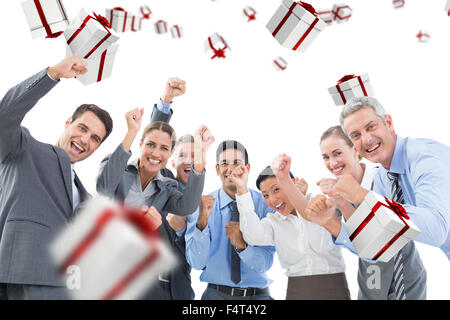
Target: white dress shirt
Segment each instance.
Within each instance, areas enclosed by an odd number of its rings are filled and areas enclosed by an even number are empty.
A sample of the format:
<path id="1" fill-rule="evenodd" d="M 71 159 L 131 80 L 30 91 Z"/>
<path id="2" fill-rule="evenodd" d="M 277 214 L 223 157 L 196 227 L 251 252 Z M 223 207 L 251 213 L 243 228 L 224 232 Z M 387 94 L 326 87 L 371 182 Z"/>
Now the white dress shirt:
<path id="1" fill-rule="evenodd" d="M 262 246 L 267 245 L 271 245 L 275 246 L 279 259 L 281 267 L 286 270 L 287 277 L 338 273 L 345 272 L 345 263 L 341 254 L 341 250 L 338 246 L 334 245 L 330 234 L 326 229 L 314 223 L 305 220 L 297 213 L 295 216 L 291 214 L 285 216 L 277 212 L 273 213 L 269 213 L 266 217 L 260 220 L 256 213 L 249 193 L 240 196 L 236 195 L 237 204 L 240 215 L 240 228 L 243 234 L 244 240 L 249 244 Z"/>
<path id="2" fill-rule="evenodd" d="M 75 165 L 71 164 L 71 174 L 72 186 L 73 204 L 73 210 L 75 210 L 79 204 L 80 202 L 80 196 L 78 188 L 76 186 L 75 181 L 75 177 L 74 166 Z"/>

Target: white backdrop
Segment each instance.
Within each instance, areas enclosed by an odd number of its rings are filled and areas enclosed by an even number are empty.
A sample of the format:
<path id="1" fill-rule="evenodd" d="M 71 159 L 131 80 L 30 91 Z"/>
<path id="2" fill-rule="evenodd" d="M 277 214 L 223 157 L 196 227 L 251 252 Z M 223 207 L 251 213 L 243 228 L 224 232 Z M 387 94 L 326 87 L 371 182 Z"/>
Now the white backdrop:
<path id="1" fill-rule="evenodd" d="M 152 0 L 121 0 L 63 0 L 69 17 L 73 19 L 81 7 L 104 15 L 104 8 L 119 6 L 137 13 L 140 5 L 148 4 L 153 12 L 150 20 L 144 20 L 142 32 L 120 34 L 119 49 L 111 78 L 86 87 L 76 80 L 64 80 L 28 114 L 24 123 L 37 139 L 54 144 L 63 130 L 65 121 L 80 103 L 94 103 L 109 110 L 115 122 L 113 133 L 94 155 L 75 167 L 89 191 L 95 194 L 95 178 L 101 159 L 121 142 L 126 129 L 124 113 L 134 107 L 145 107 L 146 117 L 150 116 L 152 105 L 161 96 L 167 77 L 177 76 L 187 81 L 187 93 L 174 102 L 172 124 L 179 135 L 193 131 L 202 123 L 209 126 L 217 139 L 208 157 L 205 194 L 220 187 L 220 181 L 214 171 L 214 151 L 219 141 L 236 138 L 248 148 L 251 166 L 250 179 L 252 188 L 257 175 L 279 152 L 286 152 L 293 157 L 293 173 L 308 180 L 312 193 L 320 192 L 314 182 L 330 175 L 322 164 L 318 143 L 321 133 L 330 126 L 337 124 L 340 108 L 335 106 L 327 91 L 344 74 L 368 72 L 375 94 L 392 116 L 397 133 L 404 136 L 433 138 L 450 146 L 450 136 L 448 132 L 449 100 L 450 19 L 444 11 L 445 0 L 406 0 L 405 8 L 394 10 L 391 0 L 346 0 L 354 10 L 349 22 L 328 27 L 318 36 L 305 53 L 297 53 L 280 46 L 264 26 L 279 6 L 280 0 Z M 32 39 L 19 1 L 4 1 L 0 21 L 2 74 L 0 82 L 0 95 L 20 81 L 40 70 L 61 60 L 65 55 L 64 36 L 56 39 Z M 449 263 L 440 249 L 416 243 L 428 274 L 428 299 L 449 299 Z M 226 59 L 210 59 L 204 52 L 204 42 L 212 32 L 217 32 L 225 38 L 232 50 Z M 286 278 L 276 256 L 269 277 L 274 280 L 271 289 L 274 299 L 285 299 Z M 184 37 L 175 41 L 169 34 L 156 35 L 153 25 L 159 18 L 183 27 Z M 357 298 L 357 257 L 343 250 L 352 298 Z M 249 23 L 242 17 L 242 9 L 248 4 L 257 10 L 257 20 Z M 191 276 L 198 300 L 206 285 L 198 280 L 201 272 L 193 271 Z M 277 72 L 271 64 L 278 55 L 289 61 L 285 72 Z M 330 0 L 309 1 L 317 9 L 329 9 L 335 2 Z M 432 35 L 429 43 L 419 43 L 415 36 L 420 30 L 427 31 Z M 136 142 L 132 150 L 136 156 L 139 148 Z"/>

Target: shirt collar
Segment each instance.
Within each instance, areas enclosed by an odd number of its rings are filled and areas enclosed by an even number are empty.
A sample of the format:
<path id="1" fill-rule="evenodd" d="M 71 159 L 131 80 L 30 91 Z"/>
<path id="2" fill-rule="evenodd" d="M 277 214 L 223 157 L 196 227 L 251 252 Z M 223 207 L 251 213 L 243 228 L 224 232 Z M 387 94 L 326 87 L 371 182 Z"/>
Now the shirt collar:
<path id="1" fill-rule="evenodd" d="M 138 173 L 139 171 L 139 158 L 137 158 L 129 162 L 129 166 L 131 166 L 137 170 Z M 163 175 L 162 177 L 161 171 L 158 171 L 158 172 L 152 181 L 156 180 L 161 181 L 163 180 Z"/>
<path id="2" fill-rule="evenodd" d="M 177 180 L 178 181 L 178 185 L 181 190 L 185 190 L 186 188 L 186 187 L 181 181 Z"/>
<path id="3" fill-rule="evenodd" d="M 396 138 L 396 143 L 393 156 L 391 162 L 390 167 L 388 171 L 391 172 L 399 174 L 404 174 L 405 172 L 404 162 L 403 160 L 405 145 L 407 140 L 397 135 Z"/>
<path id="4" fill-rule="evenodd" d="M 231 202 L 236 201 L 230 197 L 224 190 L 222 187 L 219 192 L 218 202 L 219 206 L 220 211 L 221 210 L 225 207 L 229 205 Z"/>

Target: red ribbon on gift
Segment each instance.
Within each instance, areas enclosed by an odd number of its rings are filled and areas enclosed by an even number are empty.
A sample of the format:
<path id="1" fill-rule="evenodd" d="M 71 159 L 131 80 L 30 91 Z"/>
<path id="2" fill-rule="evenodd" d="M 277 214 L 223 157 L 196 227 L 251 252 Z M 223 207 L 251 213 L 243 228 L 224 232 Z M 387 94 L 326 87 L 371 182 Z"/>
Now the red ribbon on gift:
<path id="1" fill-rule="evenodd" d="M 178 25 L 174 25 L 172 28 L 176 31 L 178 39 L 179 38 L 181 38 L 181 33 L 180 29 Z"/>
<path id="2" fill-rule="evenodd" d="M 106 57 L 107 53 L 107 50 L 106 50 L 102 53 L 100 61 L 98 76 L 97 78 L 97 82 L 100 82 L 102 79 L 103 70 Z"/>
<path id="3" fill-rule="evenodd" d="M 208 40 L 210 48 L 213 50 L 214 54 L 211 58 L 211 59 L 218 58 L 226 58 L 225 54 L 225 50 L 228 48 L 226 43 L 224 39 L 220 36 L 221 41 L 222 41 L 225 46 L 223 48 L 215 49 L 212 43 L 211 37 L 208 37 Z"/>
<path id="4" fill-rule="evenodd" d="M 84 239 L 78 244 L 59 269 L 60 273 L 64 273 L 70 265 L 74 265 L 87 251 L 92 246 L 102 233 L 106 226 L 114 219 L 123 219 L 135 226 L 148 241 L 151 250 L 149 254 L 139 263 L 133 268 L 117 283 L 102 297 L 102 300 L 108 300 L 113 299 L 119 295 L 126 287 L 131 282 L 147 267 L 153 263 L 160 255 L 160 251 L 156 244 L 159 239 L 159 236 L 155 229 L 154 225 L 137 210 L 126 208 L 122 208 L 122 212 L 118 212 L 114 209 L 107 207 L 99 216 L 95 222 L 94 226 Z"/>
<path id="5" fill-rule="evenodd" d="M 112 25 L 113 18 L 114 14 L 113 15 L 114 11 L 121 11 L 125 13 L 123 26 L 122 31 L 123 32 L 125 32 L 127 19 L 127 11 L 121 7 L 115 7 L 110 10 L 110 20 L 109 20 L 111 27 Z"/>
<path id="6" fill-rule="evenodd" d="M 277 60 L 272 61 L 276 64 L 274 65 L 277 65 L 281 70 L 285 70 L 286 68 L 286 66 L 284 66 L 284 67 L 279 64 Z M 281 60 L 285 63 L 287 62 L 283 60 L 284 59 L 278 58 Z"/>
<path id="7" fill-rule="evenodd" d="M 349 8 L 351 8 L 347 5 L 343 6 L 340 6 L 336 8 L 336 11 L 332 11 L 333 15 L 334 15 L 333 18 L 334 20 L 338 20 L 335 18 L 341 19 L 339 20 L 344 20 L 350 18 L 351 16 L 351 11 L 349 15 L 342 17 L 339 15 L 339 11 L 342 9 Z"/>
<path id="8" fill-rule="evenodd" d="M 287 13 L 286 14 L 275 29 L 272 34 L 275 38 L 276 35 L 283 26 L 288 19 L 292 13 L 295 7 L 298 5 L 302 6 L 304 9 L 308 11 L 316 17 L 314 21 L 313 22 L 302 36 L 294 46 L 291 50 L 297 50 L 300 45 L 313 29 L 315 25 L 319 22 L 319 19 L 315 10 L 313 6 L 307 3 L 300 1 L 298 2 L 294 2 L 290 7 Z"/>
<path id="9" fill-rule="evenodd" d="M 346 99 L 344 94 L 340 87 L 340 83 L 341 85 L 342 83 L 352 79 L 357 78 L 360 86 L 363 92 L 364 96 L 368 96 L 366 89 L 362 80 L 360 76 L 350 75 L 345 75 L 345 76 L 338 80 L 336 87 L 337 90 L 340 95 L 342 100 L 344 104 L 346 103 Z"/>
<path id="10" fill-rule="evenodd" d="M 151 11 L 149 7 L 145 5 L 140 7 L 140 11 L 142 15 L 142 19 L 150 19 L 150 16 L 152 12 Z M 146 12 L 143 10 L 146 9 Z"/>
<path id="11" fill-rule="evenodd" d="M 70 44 L 84 28 L 89 20 L 89 19 L 93 19 L 97 21 L 104 27 L 107 32 L 107 35 L 94 46 L 83 58 L 87 59 L 98 47 L 111 36 L 111 34 L 109 30 L 111 26 L 106 19 L 102 16 L 95 13 L 93 13 L 94 17 L 88 15 L 80 26 L 75 32 L 67 41 L 68 44 Z"/>
<path id="12" fill-rule="evenodd" d="M 390 240 L 371 260 L 377 260 L 392 244 L 410 228 L 405 219 L 408 220 L 410 219 L 406 211 L 401 204 L 398 203 L 385 198 L 385 200 L 388 205 L 378 201 L 372 209 L 370 213 L 362 222 L 350 236 L 350 240 L 353 241 L 356 237 L 364 228 L 370 221 L 375 215 L 375 213 L 382 205 L 393 211 L 400 219 L 406 226 Z"/>
<path id="13" fill-rule="evenodd" d="M 162 33 L 166 33 L 167 31 L 167 25 L 165 21 L 163 20 L 158 20 L 156 23 L 156 25 L 157 33 L 162 34 Z M 164 28 L 164 32 L 162 31 L 160 27 L 162 24 Z"/>
<path id="14" fill-rule="evenodd" d="M 248 17 L 248 22 L 253 21 L 251 20 L 256 20 L 256 16 L 255 15 L 256 13 L 252 8 L 253 12 L 253 13 L 249 15 L 246 10 L 246 8 L 243 9 L 244 15 Z"/>
<path id="15" fill-rule="evenodd" d="M 135 20 L 136 16 L 134 15 L 132 16 L 131 31 L 135 32 L 139 30 L 140 29 L 136 29 L 134 23 L 135 25 Z"/>
<path id="16" fill-rule="evenodd" d="M 42 7 L 40 3 L 40 0 L 34 0 L 35 5 L 39 16 L 43 26 L 45 29 L 47 34 L 46 38 L 56 38 L 60 36 L 63 32 L 64 31 L 61 31 L 53 33 L 47 21 Z M 65 20 L 68 20 L 63 6 L 62 7 L 62 3 L 58 0 L 59 4 Z"/>

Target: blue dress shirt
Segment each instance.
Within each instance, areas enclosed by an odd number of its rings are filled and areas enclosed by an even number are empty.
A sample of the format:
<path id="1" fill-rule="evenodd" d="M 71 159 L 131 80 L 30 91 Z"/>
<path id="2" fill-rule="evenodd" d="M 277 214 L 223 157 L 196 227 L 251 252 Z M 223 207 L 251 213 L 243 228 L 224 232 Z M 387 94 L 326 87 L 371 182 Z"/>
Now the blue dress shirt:
<path id="1" fill-rule="evenodd" d="M 271 268 L 273 261 L 273 256 L 276 249 L 272 246 L 252 246 L 248 245 L 246 249 L 238 253 L 241 260 L 241 281 L 237 285 L 232 282 L 230 278 L 230 248 L 231 244 L 229 238 L 226 237 L 225 225 L 231 220 L 231 210 L 228 206 L 230 202 L 234 201 L 222 188 L 211 193 L 215 200 L 207 225 L 202 232 L 196 226 L 199 210 L 192 214 L 195 218 L 187 222 L 187 228 L 185 236 L 186 244 L 186 256 L 187 260 L 192 267 L 199 270 L 203 270 L 199 280 L 219 285 L 246 288 L 265 288 L 273 281 L 268 279 L 265 272 Z M 268 213 L 273 211 L 266 205 L 262 196 L 259 192 L 249 189 L 257 213 L 261 219 Z"/>
<path id="2" fill-rule="evenodd" d="M 422 232 L 414 240 L 442 249 L 450 261 L 450 238 L 449 234 L 450 224 L 450 147 L 429 139 L 421 139 L 403 138 L 397 135 L 397 140 L 389 171 L 381 166 L 374 178 L 373 191 L 391 199 L 391 183 L 386 172 L 393 172 L 399 174 L 399 182 L 402 189 L 405 202 L 403 206 L 410 217 Z M 341 232 L 335 242 L 345 246 L 353 252 L 355 252 L 344 227 L 342 227 Z"/>

